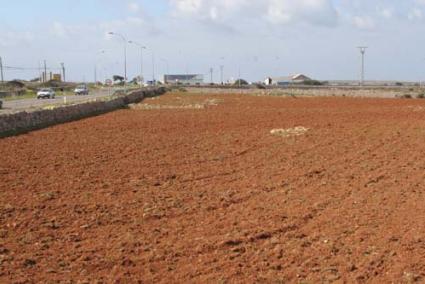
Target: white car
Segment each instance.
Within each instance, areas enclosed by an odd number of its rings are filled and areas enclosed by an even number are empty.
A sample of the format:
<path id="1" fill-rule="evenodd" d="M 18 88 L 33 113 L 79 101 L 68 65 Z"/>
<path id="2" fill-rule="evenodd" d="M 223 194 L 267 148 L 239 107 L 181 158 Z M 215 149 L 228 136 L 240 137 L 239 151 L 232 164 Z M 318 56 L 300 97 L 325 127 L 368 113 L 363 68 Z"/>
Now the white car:
<path id="1" fill-rule="evenodd" d="M 43 99 L 45 98 L 54 99 L 56 95 L 54 90 L 49 88 L 44 88 L 46 89 L 42 89 L 37 92 L 37 99 Z"/>
<path id="2" fill-rule="evenodd" d="M 89 90 L 87 86 L 85 85 L 81 85 L 77 87 L 74 91 L 75 95 L 87 95 L 89 94 Z"/>

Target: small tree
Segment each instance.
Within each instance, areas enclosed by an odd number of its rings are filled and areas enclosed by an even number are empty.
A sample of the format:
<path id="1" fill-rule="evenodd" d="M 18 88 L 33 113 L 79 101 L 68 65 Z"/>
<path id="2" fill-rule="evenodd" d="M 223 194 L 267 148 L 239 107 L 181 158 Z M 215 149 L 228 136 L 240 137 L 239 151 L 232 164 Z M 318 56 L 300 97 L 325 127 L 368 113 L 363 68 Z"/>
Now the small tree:
<path id="1" fill-rule="evenodd" d="M 113 81 L 118 82 L 116 81 L 122 82 L 126 79 L 125 78 L 121 76 L 117 75 L 114 75 L 113 77 Z"/>
<path id="2" fill-rule="evenodd" d="M 322 82 L 315 80 L 306 80 L 301 83 L 302 85 L 313 86 L 322 86 L 323 84 Z"/>
<path id="3" fill-rule="evenodd" d="M 234 85 L 237 86 L 244 86 L 248 85 L 248 82 L 243 79 L 239 79 L 235 81 Z"/>

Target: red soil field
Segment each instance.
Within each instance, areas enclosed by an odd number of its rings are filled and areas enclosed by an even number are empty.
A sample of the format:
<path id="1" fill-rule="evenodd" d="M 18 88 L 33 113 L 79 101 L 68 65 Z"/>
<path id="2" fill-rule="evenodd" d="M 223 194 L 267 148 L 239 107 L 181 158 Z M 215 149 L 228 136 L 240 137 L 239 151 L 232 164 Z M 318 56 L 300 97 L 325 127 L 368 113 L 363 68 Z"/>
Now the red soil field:
<path id="1" fill-rule="evenodd" d="M 425 281 L 425 100 L 331 98 L 300 98 L 258 97 L 246 95 L 204 95 L 174 93 L 145 101 L 143 107 L 137 107 L 0 140 L 0 283 L 183 283 L 302 283 L 387 282 L 408 283 Z M 277 128 L 287 129 L 298 126 L 310 129 L 304 135 L 287 137 L 273 136 L 270 131 Z"/>

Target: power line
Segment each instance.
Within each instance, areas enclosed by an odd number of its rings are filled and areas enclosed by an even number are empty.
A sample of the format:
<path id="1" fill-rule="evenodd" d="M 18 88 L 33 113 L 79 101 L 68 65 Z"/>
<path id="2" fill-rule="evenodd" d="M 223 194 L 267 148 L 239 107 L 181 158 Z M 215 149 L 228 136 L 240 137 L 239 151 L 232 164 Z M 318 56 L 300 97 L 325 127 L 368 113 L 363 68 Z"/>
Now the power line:
<path id="1" fill-rule="evenodd" d="M 3 66 L 4 69 L 11 70 L 29 71 L 34 71 L 34 70 L 38 71 L 40 69 L 38 68 L 25 67 L 9 66 Z M 62 68 L 53 68 L 47 67 L 46 69 L 51 71 L 54 70 L 62 70 Z"/>

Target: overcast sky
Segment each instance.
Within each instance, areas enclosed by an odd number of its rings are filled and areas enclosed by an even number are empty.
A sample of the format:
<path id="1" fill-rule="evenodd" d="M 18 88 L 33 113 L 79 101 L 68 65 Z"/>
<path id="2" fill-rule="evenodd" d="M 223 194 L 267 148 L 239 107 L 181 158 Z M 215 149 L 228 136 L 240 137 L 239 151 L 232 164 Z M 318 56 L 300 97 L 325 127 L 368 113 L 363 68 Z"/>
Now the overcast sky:
<path id="1" fill-rule="evenodd" d="M 360 54 L 356 47 L 365 45 L 369 47 L 366 56 L 366 78 L 374 80 L 425 80 L 425 0 L 131 0 L 42 0 L 38 1 L 20 0 L 0 0 L 0 54 L 6 66 L 36 68 L 46 59 L 49 68 L 60 68 L 60 61 L 65 63 L 69 80 L 93 80 L 96 65 L 99 79 L 114 74 L 123 74 L 123 42 L 117 37 L 108 35 L 109 31 L 123 34 L 130 40 L 137 41 L 147 46 L 144 58 L 144 74 L 147 80 L 152 78 L 152 53 L 155 53 L 155 72 L 157 78 L 169 69 L 169 73 L 203 73 L 209 81 L 209 69 L 214 68 L 214 80 L 219 81 L 219 66 L 224 65 L 225 78 L 237 77 L 240 68 L 241 76 L 251 81 L 263 80 L 267 76 L 279 76 L 302 73 L 317 79 L 326 80 L 340 79 L 355 80 L 359 78 L 360 68 Z M 132 78 L 140 73 L 140 51 L 136 46 L 128 45 L 128 77 Z M 36 77 L 38 70 L 14 71 L 7 69 L 5 73 L 7 79 Z"/>

